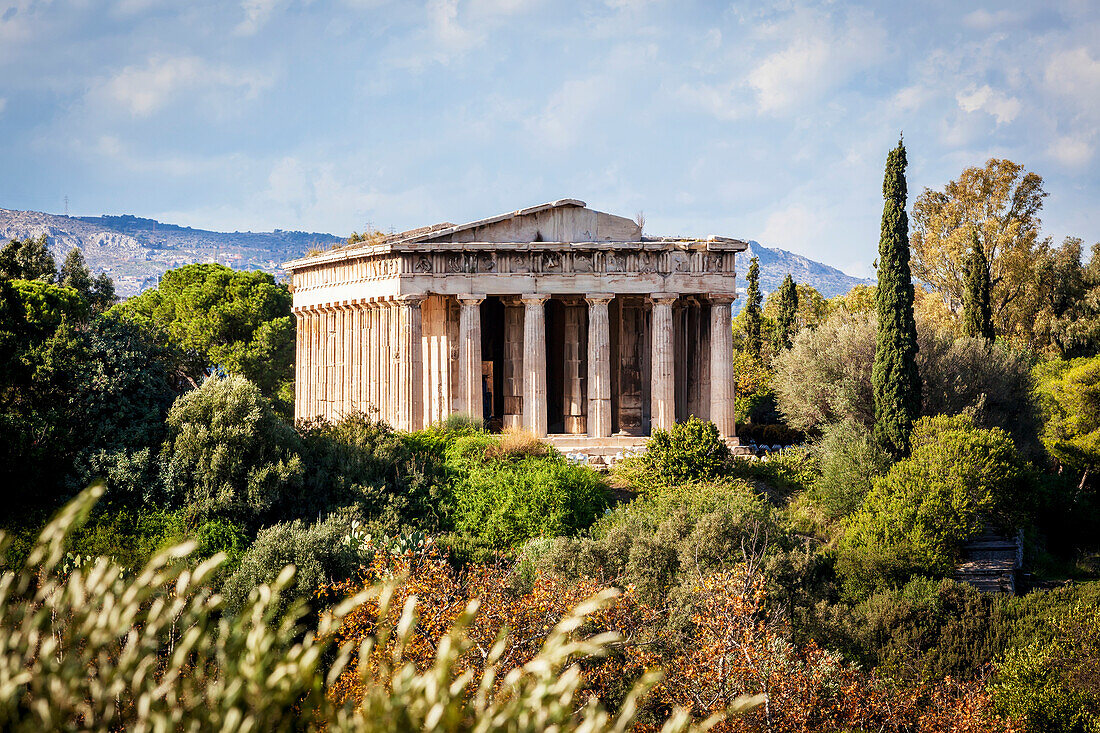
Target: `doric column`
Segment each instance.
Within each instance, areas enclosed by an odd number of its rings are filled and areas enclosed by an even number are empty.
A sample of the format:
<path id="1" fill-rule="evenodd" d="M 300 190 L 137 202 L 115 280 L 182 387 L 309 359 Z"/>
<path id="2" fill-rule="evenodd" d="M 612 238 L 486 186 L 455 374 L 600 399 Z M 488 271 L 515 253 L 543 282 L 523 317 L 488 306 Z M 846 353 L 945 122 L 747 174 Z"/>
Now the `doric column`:
<path id="1" fill-rule="evenodd" d="M 350 354 L 351 370 L 349 378 L 350 387 L 349 400 L 349 412 L 358 413 L 363 409 L 362 390 L 363 383 L 361 371 L 362 365 L 362 305 L 354 301 L 349 304 L 351 311 L 351 323 Z"/>
<path id="2" fill-rule="evenodd" d="M 674 333 L 672 307 L 677 297 L 673 294 L 660 293 L 651 295 L 653 304 L 651 319 L 651 429 L 668 429 L 675 423 L 675 402 Z"/>
<path id="3" fill-rule="evenodd" d="M 710 294 L 711 316 L 710 341 L 711 352 L 710 369 L 710 419 L 717 427 L 721 437 L 734 437 L 736 433 L 734 400 L 735 396 L 735 376 L 733 372 L 733 358 L 731 304 L 736 296 L 723 294 Z"/>
<path id="4" fill-rule="evenodd" d="M 532 294 L 521 297 L 525 307 L 524 319 L 523 396 L 524 427 L 538 437 L 546 436 L 547 426 L 546 338 L 544 305 L 549 296 L 541 294 Z"/>
<path id="5" fill-rule="evenodd" d="M 320 415 L 321 409 L 323 370 L 323 315 L 315 306 L 309 310 L 310 332 L 310 371 L 309 390 L 306 398 L 308 407 L 306 414 L 307 419 L 315 419 Z"/>
<path id="6" fill-rule="evenodd" d="M 405 430 L 419 430 L 423 425 L 423 375 L 422 320 L 421 304 L 425 296 L 421 294 L 408 294 L 397 297 L 398 320 L 400 324 L 396 362 L 398 370 L 397 388 L 398 412 L 398 428 Z"/>
<path id="7" fill-rule="evenodd" d="M 610 437 L 612 428 L 611 403 L 611 379 L 610 334 L 608 306 L 614 295 L 609 293 L 590 293 L 585 297 L 588 304 L 588 362 L 587 366 L 588 382 L 588 414 L 587 429 L 589 437 Z"/>
<path id="8" fill-rule="evenodd" d="M 459 329 L 459 410 L 479 420 L 484 418 L 482 399 L 482 370 L 480 305 L 484 299 L 484 295 L 463 294 L 457 297 L 460 304 Z"/>
<path id="9" fill-rule="evenodd" d="M 513 299 L 505 299 L 504 304 L 503 395 L 503 427 L 508 428 L 520 428 L 523 424 L 523 386 L 523 335 L 524 309 L 522 303 Z"/>
<path id="10" fill-rule="evenodd" d="M 585 328 L 586 308 L 579 300 L 570 299 L 564 303 L 563 314 L 563 342 L 562 347 L 563 357 L 562 372 L 563 424 L 565 434 L 587 434 L 586 386 L 587 376 L 585 369 L 587 333 Z"/>
<path id="11" fill-rule="evenodd" d="M 303 409 L 302 398 L 304 382 L 303 374 L 305 370 L 306 358 L 303 347 L 305 340 L 305 318 L 302 312 L 296 309 L 294 311 L 295 323 L 295 360 L 294 383 L 294 416 L 295 422 L 301 418 Z"/>

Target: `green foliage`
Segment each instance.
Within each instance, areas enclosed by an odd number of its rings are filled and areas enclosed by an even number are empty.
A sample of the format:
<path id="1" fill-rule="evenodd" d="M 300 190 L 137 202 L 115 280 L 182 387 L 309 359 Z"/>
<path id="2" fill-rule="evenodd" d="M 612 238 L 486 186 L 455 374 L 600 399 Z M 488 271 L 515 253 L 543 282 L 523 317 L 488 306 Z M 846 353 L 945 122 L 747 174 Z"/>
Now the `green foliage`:
<path id="1" fill-rule="evenodd" d="M 297 434 L 277 416 L 258 388 L 240 376 L 208 378 L 200 388 L 180 397 L 169 411 L 167 418 L 168 435 L 161 453 L 161 470 L 164 488 L 171 500 L 189 506 L 197 517 L 222 516 L 252 527 L 292 509 L 303 499 L 304 468 L 300 453 L 301 441 Z"/>
<path id="2" fill-rule="evenodd" d="M 447 463 L 452 475 L 449 503 L 453 512 L 453 526 L 460 534 L 476 540 L 475 546 L 501 549 L 516 548 L 532 538 L 574 534 L 590 525 L 608 506 L 607 488 L 598 473 L 587 467 L 571 464 L 555 451 L 543 457 L 529 456 L 486 458 L 486 450 L 497 439 L 480 432 L 457 437 L 447 448 Z"/>
<path id="3" fill-rule="evenodd" d="M 775 357 L 775 375 L 772 381 L 781 412 L 789 426 L 805 431 L 821 430 L 828 424 L 850 420 L 873 430 L 875 420 L 872 371 L 877 323 L 874 313 L 839 309 L 815 329 L 804 329 L 795 339 L 792 349 Z M 968 413 L 980 427 L 1002 427 L 1029 456 L 1038 452 L 1036 436 L 1041 428 L 1038 410 L 1032 393 L 1031 358 L 1000 343 L 991 345 L 983 339 L 951 339 L 947 333 L 938 332 L 930 322 L 918 322 L 919 349 L 917 357 L 922 384 L 924 415 Z"/>
<path id="4" fill-rule="evenodd" d="M 87 303 L 93 313 L 102 313 L 116 303 L 117 299 L 113 282 L 109 276 L 102 272 L 93 279 L 80 249 L 75 247 L 66 257 L 58 276 L 61 285 L 75 289 Z"/>
<path id="5" fill-rule="evenodd" d="M 291 296 L 286 287 L 276 284 L 272 276 L 260 271 L 238 271 L 216 264 L 192 264 L 167 272 L 157 287 L 116 306 L 116 310 L 163 334 L 165 340 L 181 349 L 186 356 L 185 373 L 196 383 L 211 369 L 216 367 L 230 374 L 242 375 L 258 386 L 265 395 L 273 398 L 281 385 L 293 377 L 294 325 L 290 314 Z"/>
<path id="6" fill-rule="evenodd" d="M 17 350 L 8 364 L 10 379 L 0 391 L 0 424 L 11 437 L 0 450 L 0 476 L 15 484 L 36 488 L 18 497 L 21 504 L 30 501 L 56 506 L 57 501 L 74 494 L 95 476 L 107 476 L 112 497 L 148 482 L 154 472 L 148 470 L 148 450 L 157 448 L 164 433 L 164 419 L 179 387 L 174 378 L 176 355 L 155 343 L 134 324 L 103 316 L 81 326 L 62 316 L 58 328 Z M 35 285 L 70 293 L 74 291 L 42 284 Z"/>
<path id="7" fill-rule="evenodd" d="M 965 277 L 963 329 L 965 335 L 972 338 L 979 338 L 991 341 L 995 338 L 991 301 L 991 289 L 989 265 L 975 230 L 972 234 L 971 250 L 965 266 Z"/>
<path id="8" fill-rule="evenodd" d="M 847 516 L 859 508 L 872 487 L 874 479 L 886 473 L 891 464 L 891 459 L 865 427 L 853 421 L 845 421 L 826 426 L 820 439 L 813 444 L 812 452 L 817 460 L 820 474 L 813 482 L 811 497 L 827 519 L 836 520 Z"/>
<path id="9" fill-rule="evenodd" d="M 797 330 L 797 317 L 799 301 L 798 292 L 793 279 L 789 273 L 783 281 L 777 293 L 777 308 L 775 338 L 775 348 L 777 352 L 790 349 L 793 337 Z"/>
<path id="10" fill-rule="evenodd" d="M 997 666 L 996 681 L 992 688 L 995 702 L 1001 713 L 1026 722 L 1028 730 L 1043 733 L 1097 733 L 1100 729 L 1100 688 L 1097 681 L 1100 670 L 1100 606 L 1074 608 L 1054 622 L 1054 634 L 1048 640 L 1038 640 L 1010 649 Z"/>
<path id="11" fill-rule="evenodd" d="M 1055 459 L 1075 471 L 1083 474 L 1082 483 L 1100 466 L 1100 357 L 1051 362 L 1036 368 L 1036 390 L 1046 418 L 1042 434 L 1042 443 Z"/>
<path id="12" fill-rule="evenodd" d="M 221 591 L 226 600 L 226 607 L 233 612 L 245 607 L 254 588 L 274 582 L 286 566 L 293 565 L 296 569 L 295 577 L 289 586 L 290 594 L 278 603 L 284 609 L 294 598 L 309 598 L 319 589 L 331 584 L 351 578 L 362 564 L 369 564 L 370 556 L 360 552 L 355 544 L 344 542 L 351 530 L 353 520 L 349 515 L 334 515 L 310 525 L 299 520 L 275 524 L 259 531 L 255 540 L 242 555 L 236 568 L 223 584 Z"/>
<path id="13" fill-rule="evenodd" d="M 411 434 L 398 433 L 383 422 L 362 414 L 347 417 L 337 424 L 321 421 L 300 425 L 299 429 L 303 439 L 302 456 L 307 467 L 305 496 L 299 510 L 302 516 L 314 516 L 337 508 L 351 506 L 385 530 L 393 534 L 415 528 L 438 532 L 446 522 L 444 503 L 446 475 L 441 447 L 436 436 L 425 431 Z"/>
<path id="14" fill-rule="evenodd" d="M 759 267 L 758 258 L 754 256 L 751 260 L 747 276 L 746 302 L 744 307 L 743 326 L 745 334 L 745 342 L 744 349 L 753 357 L 758 360 L 763 358 L 763 343 L 761 333 L 761 307 L 762 297 L 759 285 Z"/>
<path id="15" fill-rule="evenodd" d="M 1008 435 L 1002 429 L 976 429 L 968 416 L 921 418 L 913 427 L 911 456 L 893 465 L 885 476 L 875 481 L 860 510 L 848 522 L 837 565 L 849 590 L 857 596 L 877 587 L 903 583 L 913 573 L 943 576 L 953 571 L 962 544 L 983 530 L 987 522 L 1006 531 L 1020 526 L 1027 516 L 1029 476 Z"/>
<path id="16" fill-rule="evenodd" d="M 883 187 L 885 201 L 881 226 L 876 297 L 878 328 L 872 378 L 875 412 L 875 436 L 894 455 L 908 453 L 909 435 L 913 421 L 919 416 L 921 405 L 921 387 L 916 359 L 918 350 L 916 327 L 913 309 L 914 295 L 909 259 L 909 236 L 906 209 L 906 152 L 902 141 L 888 155 Z"/>
<path id="17" fill-rule="evenodd" d="M 729 449 L 721 439 L 714 423 L 693 417 L 684 422 L 676 423 L 668 430 L 655 429 L 646 445 L 646 451 L 636 460 L 643 470 L 644 481 L 652 485 L 669 486 L 688 482 L 713 480 L 727 474 L 731 457 Z"/>
<path id="18" fill-rule="evenodd" d="M 56 262 L 49 250 L 47 236 L 44 234 L 37 237 L 29 237 L 23 240 L 11 240 L 0 252 L 0 279 L 21 280 L 37 280 L 48 283 L 54 283 L 57 279 L 57 271 Z"/>

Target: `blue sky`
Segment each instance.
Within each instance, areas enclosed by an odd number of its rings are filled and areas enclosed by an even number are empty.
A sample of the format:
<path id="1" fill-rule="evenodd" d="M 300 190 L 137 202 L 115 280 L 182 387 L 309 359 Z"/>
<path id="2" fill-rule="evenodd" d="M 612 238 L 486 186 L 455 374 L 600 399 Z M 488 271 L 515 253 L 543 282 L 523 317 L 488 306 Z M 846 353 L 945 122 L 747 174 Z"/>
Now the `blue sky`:
<path id="1" fill-rule="evenodd" d="M 1069 234 L 1100 241 L 1098 154 L 1100 121 L 1100 10 L 1095 2 L 728 3 L 628 0 L 573 4 L 548 0 L 431 0 L 427 2 L 247 0 L 243 2 L 0 0 L 0 207 L 62 212 L 67 194 L 72 214 L 130 213 L 212 230 L 302 229 L 343 234 L 366 225 L 399 230 L 444 220 L 460 222 L 564 197 L 582 198 L 595 208 L 631 216 L 643 210 L 648 234 L 733 235 L 798 252 L 858 275 L 870 275 L 877 244 L 883 161 L 903 128 L 909 153 L 911 196 L 993 156 L 1012 158 L 1044 176 L 1048 193 L 1043 230 L 1057 241 Z"/>

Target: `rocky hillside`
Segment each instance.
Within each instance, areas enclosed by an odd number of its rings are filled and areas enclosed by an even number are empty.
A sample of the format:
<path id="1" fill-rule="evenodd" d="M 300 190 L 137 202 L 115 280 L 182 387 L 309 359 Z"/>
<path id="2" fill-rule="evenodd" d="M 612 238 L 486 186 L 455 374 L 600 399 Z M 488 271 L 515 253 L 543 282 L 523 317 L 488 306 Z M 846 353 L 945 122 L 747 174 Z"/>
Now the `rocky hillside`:
<path id="1" fill-rule="evenodd" d="M 121 296 L 133 295 L 155 284 L 165 271 L 188 263 L 216 261 L 239 269 L 261 269 L 276 274 L 281 263 L 299 256 L 314 246 L 331 244 L 344 239 L 330 234 L 283 231 L 223 233 L 182 227 L 132 216 L 71 217 L 35 212 L 0 209 L 0 241 L 45 234 L 59 263 L 73 247 L 81 248 L 93 272 L 106 271 L 111 275 Z"/>
<path id="2" fill-rule="evenodd" d="M 278 274 L 281 263 L 300 256 L 314 246 L 328 246 L 344 239 L 331 234 L 286 231 L 225 233 L 188 228 L 133 216 L 71 217 L 35 212 L 0 209 L 0 241 L 46 234 L 59 263 L 72 248 L 80 246 L 93 272 L 106 271 L 111 275 L 121 296 L 133 295 L 156 284 L 164 271 L 194 262 L 218 262 L 240 269 L 259 269 Z M 739 271 L 744 274 L 749 256 L 758 256 L 761 269 L 761 288 L 766 294 L 774 291 L 788 272 L 799 282 L 811 285 L 828 297 L 845 293 L 855 285 L 874 281 L 849 276 L 837 269 L 784 250 L 767 248 L 752 240 L 746 257 L 739 258 Z"/>
<path id="3" fill-rule="evenodd" d="M 744 287 L 743 277 L 748 268 L 748 260 L 754 256 L 758 257 L 760 268 L 760 285 L 762 292 L 766 294 L 776 291 L 787 274 L 790 273 L 796 282 L 811 285 L 827 298 L 847 293 L 853 287 L 860 284 L 875 285 L 875 280 L 850 276 L 835 268 L 785 250 L 768 248 L 755 241 L 749 241 L 749 249 L 742 255 L 738 256 L 739 291 Z M 742 303 L 744 299 L 739 299 L 738 304 Z"/>

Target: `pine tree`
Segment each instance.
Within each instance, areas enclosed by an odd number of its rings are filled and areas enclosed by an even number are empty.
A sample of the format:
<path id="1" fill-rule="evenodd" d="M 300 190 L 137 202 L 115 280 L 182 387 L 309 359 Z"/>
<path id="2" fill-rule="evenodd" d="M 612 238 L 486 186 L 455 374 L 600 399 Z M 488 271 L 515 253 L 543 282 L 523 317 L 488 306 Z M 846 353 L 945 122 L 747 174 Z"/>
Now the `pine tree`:
<path id="1" fill-rule="evenodd" d="M 988 263 L 976 232 L 973 232 L 970 252 L 965 266 L 966 286 L 964 294 L 964 334 L 974 338 L 983 338 L 991 342 L 995 337 L 992 319 L 991 294 L 991 283 Z"/>
<path id="2" fill-rule="evenodd" d="M 787 274 L 778 291 L 778 307 L 776 319 L 775 346 L 777 351 L 791 348 L 793 337 L 797 327 L 798 295 L 796 285 L 791 275 Z"/>
<path id="3" fill-rule="evenodd" d="M 916 359 L 918 349 L 913 308 L 914 294 L 910 265 L 905 171 L 907 162 L 903 141 L 899 140 L 897 147 L 888 154 L 882 191 L 885 199 L 881 225 L 876 298 L 878 325 L 875 357 L 872 374 L 875 411 L 875 434 L 880 443 L 895 455 L 905 454 L 908 450 L 912 422 L 918 417 L 921 405 L 921 387 Z"/>
<path id="4" fill-rule="evenodd" d="M 92 286 L 92 277 L 82 253 L 78 247 L 74 247 L 65 258 L 59 273 L 60 285 L 74 288 L 83 296 L 88 297 Z"/>
<path id="5" fill-rule="evenodd" d="M 761 309 L 762 297 L 759 285 L 759 266 L 757 257 L 752 257 L 747 277 L 747 289 L 745 311 L 745 327 L 746 337 L 745 348 L 748 353 L 758 360 L 762 358 L 762 349 L 763 345 L 761 333 L 762 323 L 762 313 Z"/>

